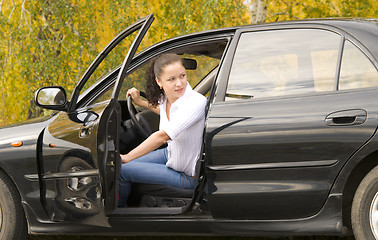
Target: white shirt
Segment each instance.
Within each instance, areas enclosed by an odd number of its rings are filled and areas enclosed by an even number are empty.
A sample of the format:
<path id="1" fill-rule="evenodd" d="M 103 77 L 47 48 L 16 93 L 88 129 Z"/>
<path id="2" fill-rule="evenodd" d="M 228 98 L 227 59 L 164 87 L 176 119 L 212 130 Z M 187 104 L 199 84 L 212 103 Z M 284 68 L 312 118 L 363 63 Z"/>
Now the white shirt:
<path id="1" fill-rule="evenodd" d="M 182 172 L 189 176 L 195 176 L 195 166 L 200 154 L 202 143 L 205 118 L 205 107 L 207 101 L 205 97 L 191 88 L 188 83 L 184 94 L 171 105 L 169 120 L 168 119 L 166 111 L 166 99 L 159 104 L 160 108 L 160 124 L 159 129 L 164 130 L 171 140 L 168 141 L 168 159 L 166 166 L 171 168 L 179 172 Z"/>

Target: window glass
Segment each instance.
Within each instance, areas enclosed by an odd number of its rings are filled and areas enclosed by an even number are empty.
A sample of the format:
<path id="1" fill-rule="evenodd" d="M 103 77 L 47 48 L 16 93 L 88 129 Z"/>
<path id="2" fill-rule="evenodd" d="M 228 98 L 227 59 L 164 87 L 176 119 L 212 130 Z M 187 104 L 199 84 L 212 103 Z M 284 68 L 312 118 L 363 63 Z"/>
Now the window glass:
<path id="1" fill-rule="evenodd" d="M 193 88 L 212 70 L 220 63 L 220 59 L 210 57 L 203 55 L 182 54 L 180 57 L 189 59 L 196 60 L 197 64 L 197 69 L 187 69 L 186 72 L 188 81 L 192 88 Z M 145 78 L 148 64 L 146 64 L 140 67 L 125 78 L 123 85 L 120 92 L 119 99 L 126 99 L 126 94 L 128 89 L 134 87 L 144 92 L 145 87 L 145 83 L 146 79 Z"/>
<path id="2" fill-rule="evenodd" d="M 186 71 L 187 75 L 187 79 L 192 88 L 193 88 L 208 74 L 219 64 L 220 60 L 220 59 L 207 56 L 203 55 L 184 54 L 180 57 L 185 58 L 196 60 L 197 64 L 197 68 L 195 69 L 187 69 Z"/>
<path id="3" fill-rule="evenodd" d="M 346 41 L 345 43 L 341 65 L 339 85 L 340 90 L 350 89 L 371 87 L 378 86 L 378 72 L 374 66 L 364 54 L 354 45 L 350 41 Z"/>
<path id="4" fill-rule="evenodd" d="M 337 61 L 341 37 L 337 34 L 324 30 L 302 29 L 279 30 L 243 33 L 238 44 L 232 66 L 227 89 L 226 100 L 239 99 L 245 99 L 298 94 L 313 92 L 330 91 L 334 89 Z"/>
<path id="5" fill-rule="evenodd" d="M 203 79 L 214 69 L 219 65 L 220 59 L 223 53 L 224 48 L 227 42 L 221 45 L 218 41 L 213 44 L 209 43 L 212 47 L 214 45 L 218 47 L 219 50 L 207 53 L 210 55 L 197 54 L 199 52 L 191 53 L 184 53 L 193 50 L 201 50 L 201 45 L 196 45 L 189 48 L 178 49 L 178 55 L 183 58 L 194 60 L 196 61 L 197 65 L 196 69 L 186 69 L 187 79 L 189 83 L 193 88 Z M 120 90 L 119 99 L 124 100 L 126 99 L 126 94 L 128 89 L 134 87 L 142 91 L 145 91 L 146 71 L 147 71 L 148 63 L 140 66 L 127 76 L 126 77 Z M 110 99 L 112 94 L 113 88 L 113 84 L 99 96 L 89 104 L 99 103 Z M 110 77 L 108 81 L 114 81 Z"/>
<path id="6" fill-rule="evenodd" d="M 88 79 L 83 87 L 80 92 L 81 93 L 86 92 L 84 91 L 89 90 L 92 85 L 101 79 L 109 73 L 118 66 L 122 64 L 132 43 L 135 38 L 138 32 L 134 32 L 128 36 L 115 46 L 109 54 L 102 61 Z M 108 98 L 109 100 L 111 96 L 111 94 L 107 94 Z M 112 90 L 109 91 L 112 92 Z"/>
<path id="7" fill-rule="evenodd" d="M 114 84 L 112 84 L 109 89 L 108 89 L 104 92 L 98 97 L 93 101 L 92 102 L 91 101 L 89 105 L 95 104 L 105 101 L 110 100 L 112 95 Z"/>
<path id="8" fill-rule="evenodd" d="M 127 90 L 133 87 L 134 87 L 141 91 L 145 91 L 146 74 L 147 70 L 148 64 L 144 64 L 144 65 L 140 67 L 127 76 L 126 77 L 121 88 L 121 90 L 119 95 L 119 99 L 126 99 Z"/>

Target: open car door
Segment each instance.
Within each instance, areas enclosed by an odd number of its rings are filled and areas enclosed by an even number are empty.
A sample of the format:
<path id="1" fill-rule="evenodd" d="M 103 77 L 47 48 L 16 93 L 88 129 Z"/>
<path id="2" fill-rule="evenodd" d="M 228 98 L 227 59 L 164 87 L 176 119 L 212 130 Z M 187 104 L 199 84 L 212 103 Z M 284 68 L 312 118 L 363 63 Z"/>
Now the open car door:
<path id="1" fill-rule="evenodd" d="M 116 207 L 118 197 L 117 182 L 121 163 L 118 148 L 118 128 L 120 121 L 121 110 L 117 101 L 119 92 L 127 70 L 136 51 L 154 18 L 152 14 L 133 24 L 124 30 L 108 44 L 106 48 L 97 56 L 75 88 L 70 101 L 66 109 L 55 116 L 40 138 L 39 175 L 41 186 L 41 200 L 51 221 L 68 222 L 74 222 L 80 224 L 102 226 L 109 226 L 106 215 Z M 104 81 L 112 81 L 113 92 L 110 100 L 97 104 L 81 104 L 83 95 L 98 94 L 99 90 L 86 92 L 79 96 L 85 84 L 99 65 L 115 46 L 132 33 L 137 33 L 116 76 Z"/>

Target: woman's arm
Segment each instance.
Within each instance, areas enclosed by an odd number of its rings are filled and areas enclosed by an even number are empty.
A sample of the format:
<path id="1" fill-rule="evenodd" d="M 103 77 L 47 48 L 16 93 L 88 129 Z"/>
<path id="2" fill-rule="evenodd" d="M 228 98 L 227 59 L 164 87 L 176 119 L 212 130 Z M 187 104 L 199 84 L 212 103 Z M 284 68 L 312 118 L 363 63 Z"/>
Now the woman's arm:
<path id="1" fill-rule="evenodd" d="M 148 109 L 153 112 L 159 115 L 160 115 L 160 108 L 158 104 L 156 107 L 152 107 L 147 101 L 141 100 L 139 101 L 141 102 L 135 103 L 135 104 L 141 107 Z M 133 99 L 134 101 L 134 98 Z"/>
<path id="2" fill-rule="evenodd" d="M 146 140 L 127 154 L 123 155 L 121 155 L 122 163 L 126 163 L 153 151 L 159 147 L 167 142 L 171 138 L 162 130 L 158 130 L 160 131 L 155 132 L 149 136 Z"/>
<path id="3" fill-rule="evenodd" d="M 148 102 L 141 99 L 140 95 L 140 91 L 135 88 L 134 88 L 127 90 L 126 99 L 130 94 L 132 98 L 134 103 L 139 106 L 147 109 L 159 115 L 160 115 L 160 107 L 157 105 L 156 107 L 152 107 Z"/>

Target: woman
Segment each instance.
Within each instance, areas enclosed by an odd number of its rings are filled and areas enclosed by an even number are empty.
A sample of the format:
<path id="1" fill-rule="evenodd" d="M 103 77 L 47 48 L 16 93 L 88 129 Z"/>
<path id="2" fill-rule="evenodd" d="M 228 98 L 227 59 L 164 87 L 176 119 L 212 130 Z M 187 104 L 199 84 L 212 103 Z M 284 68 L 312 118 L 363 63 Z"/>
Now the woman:
<path id="1" fill-rule="evenodd" d="M 147 75 L 146 89 L 147 89 L 148 102 L 141 100 L 140 95 L 138 90 L 134 88 L 128 91 L 127 96 L 131 95 L 135 104 L 142 107 L 147 108 L 160 115 L 160 123 L 159 130 L 151 135 L 137 147 L 125 155 L 121 155 L 122 161 L 120 180 L 120 191 L 119 206 L 125 206 L 131 190 L 131 183 L 138 183 L 161 184 L 180 188 L 193 189 L 195 184 L 195 165 L 200 155 L 204 125 L 205 115 L 206 98 L 192 89 L 188 83 L 186 78 L 186 74 L 182 59 L 178 56 L 174 54 L 165 54 L 158 57 L 152 62 Z M 168 143 L 168 147 L 163 149 L 158 149 L 163 143 Z"/>

